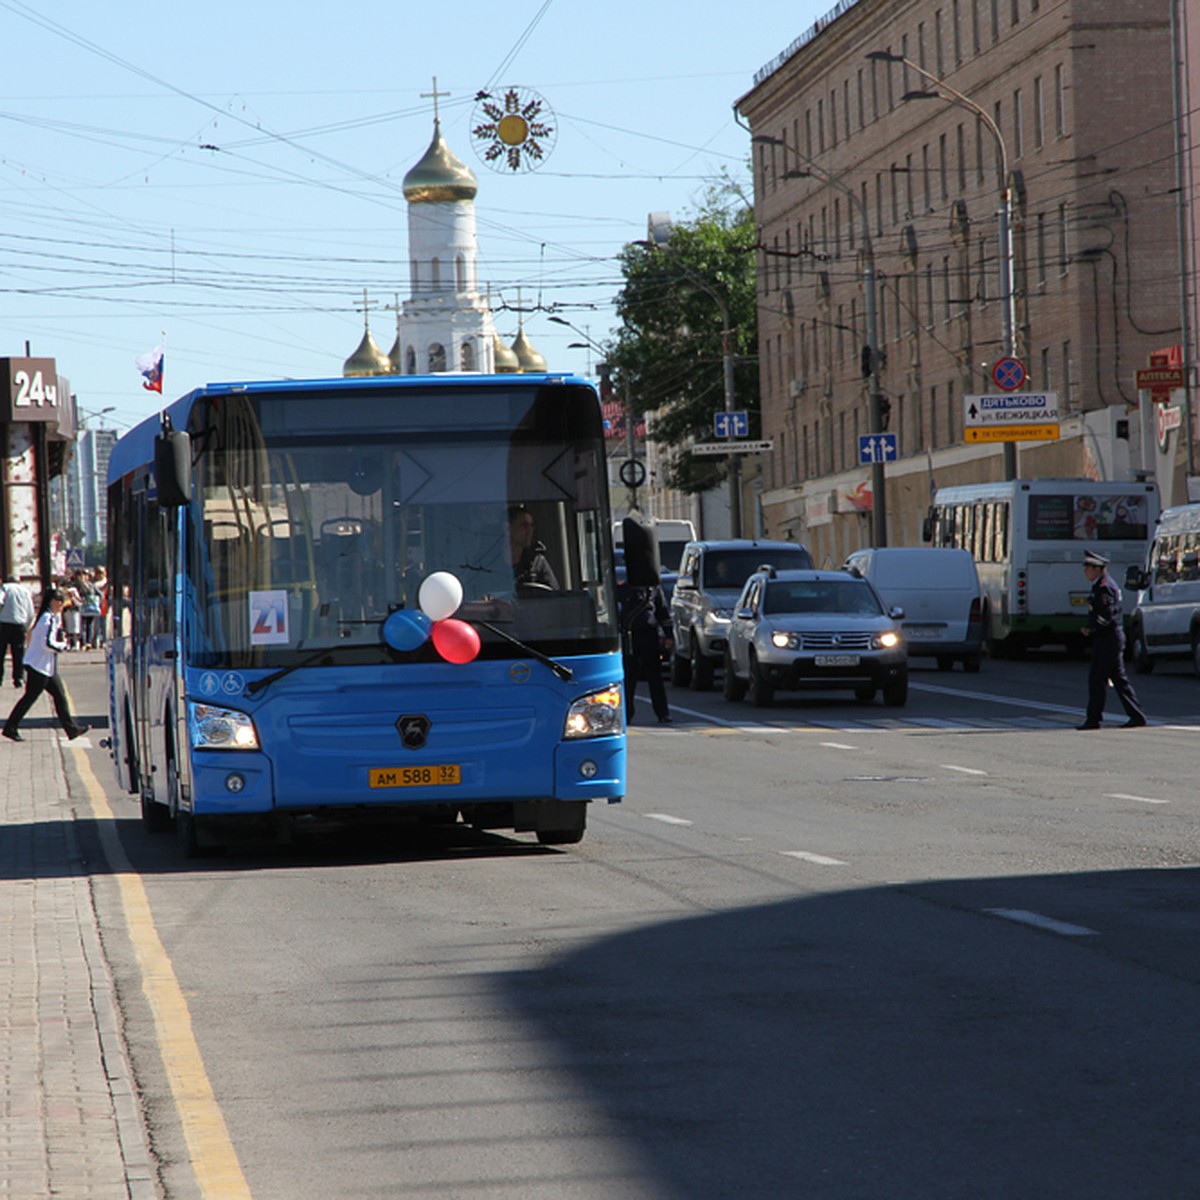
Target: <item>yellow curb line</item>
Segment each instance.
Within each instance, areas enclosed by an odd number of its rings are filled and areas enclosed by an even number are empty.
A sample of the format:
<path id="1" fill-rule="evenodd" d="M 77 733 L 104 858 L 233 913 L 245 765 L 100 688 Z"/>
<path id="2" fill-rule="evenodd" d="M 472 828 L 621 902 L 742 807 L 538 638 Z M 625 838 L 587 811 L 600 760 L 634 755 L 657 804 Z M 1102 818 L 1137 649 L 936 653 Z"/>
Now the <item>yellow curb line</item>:
<path id="1" fill-rule="evenodd" d="M 158 1045 L 189 1151 L 189 1159 L 203 1196 L 215 1200 L 250 1200 L 251 1193 L 231 1141 L 225 1120 L 212 1090 L 194 1034 L 188 1006 L 156 928 L 142 879 L 132 868 L 118 837 L 113 811 L 84 751 L 77 747 L 70 747 L 90 802 L 104 852 L 120 890 L 126 924 L 141 972 L 143 991 L 151 1007 Z"/>

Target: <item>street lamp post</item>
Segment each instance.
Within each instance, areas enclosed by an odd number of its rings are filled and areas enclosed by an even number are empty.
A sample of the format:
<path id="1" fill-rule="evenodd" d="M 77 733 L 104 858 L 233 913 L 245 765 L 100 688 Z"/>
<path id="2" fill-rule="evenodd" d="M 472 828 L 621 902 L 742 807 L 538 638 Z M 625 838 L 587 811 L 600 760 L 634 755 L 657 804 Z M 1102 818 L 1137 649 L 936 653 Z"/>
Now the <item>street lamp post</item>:
<path id="1" fill-rule="evenodd" d="M 845 194 L 859 213 L 862 232 L 862 267 L 866 314 L 866 335 L 869 432 L 875 443 L 871 465 L 872 491 L 872 536 L 874 545 L 881 548 L 888 546 L 885 461 L 879 447 L 879 436 L 884 433 L 884 400 L 880 376 L 880 353 L 878 343 L 877 287 L 875 258 L 871 239 L 868 214 L 862 200 L 851 187 L 780 138 L 767 135 L 752 136 L 753 142 L 783 146 L 805 164 L 805 170 L 795 174 L 810 174 Z"/>
<path id="2" fill-rule="evenodd" d="M 906 100 L 939 99 L 966 109 L 976 115 L 995 139 L 1000 161 L 1000 205 L 997 213 L 999 233 L 1001 302 L 1004 352 L 1008 357 L 1016 357 L 1016 335 L 1013 229 L 1013 192 L 1009 172 L 1007 145 L 996 122 L 979 104 L 909 58 L 887 51 L 872 51 L 865 56 L 870 60 L 901 64 L 911 69 L 934 86 L 938 91 L 907 92 L 902 98 Z M 1017 479 L 1017 459 L 1015 442 L 1003 442 L 1003 460 L 1005 480 Z"/>

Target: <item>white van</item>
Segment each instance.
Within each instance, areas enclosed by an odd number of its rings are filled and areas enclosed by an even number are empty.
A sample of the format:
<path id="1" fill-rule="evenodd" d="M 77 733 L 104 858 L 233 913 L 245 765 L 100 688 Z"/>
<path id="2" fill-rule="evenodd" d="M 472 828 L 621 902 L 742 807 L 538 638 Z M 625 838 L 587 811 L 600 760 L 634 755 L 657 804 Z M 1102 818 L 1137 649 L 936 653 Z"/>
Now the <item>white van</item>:
<path id="1" fill-rule="evenodd" d="M 1127 569 L 1125 583 L 1126 589 L 1137 589 L 1136 603 L 1129 620 L 1129 655 L 1135 670 L 1149 674 L 1156 662 L 1174 658 L 1190 659 L 1196 673 L 1200 675 L 1200 504 L 1190 504 L 1162 510 L 1143 567 L 1132 566 Z"/>
<path id="2" fill-rule="evenodd" d="M 974 560 L 969 550 L 945 547 L 890 547 L 857 551 L 846 560 L 845 568 L 863 575 L 875 586 L 886 606 L 904 609 L 902 629 L 910 656 L 935 656 L 940 670 L 950 670 L 957 659 L 968 673 L 979 671 L 983 656 L 983 608 L 980 584 Z"/>
<path id="3" fill-rule="evenodd" d="M 652 522 L 657 533 L 661 567 L 664 574 L 672 576 L 678 573 L 684 547 L 696 537 L 693 521 L 683 519 L 653 518 Z M 621 548 L 623 543 L 623 526 L 621 521 L 614 521 L 613 526 L 613 536 L 614 548 Z"/>

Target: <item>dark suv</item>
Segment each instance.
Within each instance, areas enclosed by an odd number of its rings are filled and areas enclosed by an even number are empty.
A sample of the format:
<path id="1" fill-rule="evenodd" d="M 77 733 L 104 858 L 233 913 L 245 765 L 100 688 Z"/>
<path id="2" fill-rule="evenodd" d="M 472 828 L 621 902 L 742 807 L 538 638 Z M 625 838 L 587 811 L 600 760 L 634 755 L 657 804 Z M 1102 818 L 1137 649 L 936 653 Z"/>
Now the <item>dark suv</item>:
<path id="1" fill-rule="evenodd" d="M 779 569 L 813 567 L 809 550 L 799 543 L 743 539 L 688 542 L 684 550 L 670 605 L 675 642 L 671 666 L 671 682 L 701 691 L 712 688 L 715 669 L 723 660 L 733 607 L 749 575 L 767 563 Z"/>

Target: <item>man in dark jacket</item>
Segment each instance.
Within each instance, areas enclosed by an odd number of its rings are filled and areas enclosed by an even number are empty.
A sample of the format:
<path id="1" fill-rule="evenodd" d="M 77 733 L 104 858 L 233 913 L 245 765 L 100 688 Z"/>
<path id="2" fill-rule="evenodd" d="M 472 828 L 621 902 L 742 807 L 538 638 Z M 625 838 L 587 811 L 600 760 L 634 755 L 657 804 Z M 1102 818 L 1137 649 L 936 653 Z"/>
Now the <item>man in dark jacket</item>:
<path id="1" fill-rule="evenodd" d="M 652 706 L 660 724 L 670 724 L 671 718 L 663 679 L 662 664 L 663 651 L 673 640 L 669 613 L 661 587 L 634 589 L 623 583 L 618 589 L 619 610 L 623 637 L 625 687 L 627 720 L 632 721 L 635 710 L 635 691 L 639 678 L 645 679 L 649 688 Z"/>
<path id="2" fill-rule="evenodd" d="M 1145 727 L 1147 721 L 1125 672 L 1123 657 L 1125 643 L 1120 590 L 1107 574 L 1108 559 L 1089 550 L 1084 557 L 1084 573 L 1092 586 L 1089 598 L 1089 617 L 1083 632 L 1092 645 L 1087 714 L 1079 730 L 1095 730 L 1101 727 L 1108 684 L 1110 680 L 1128 717 L 1124 728 Z"/>

